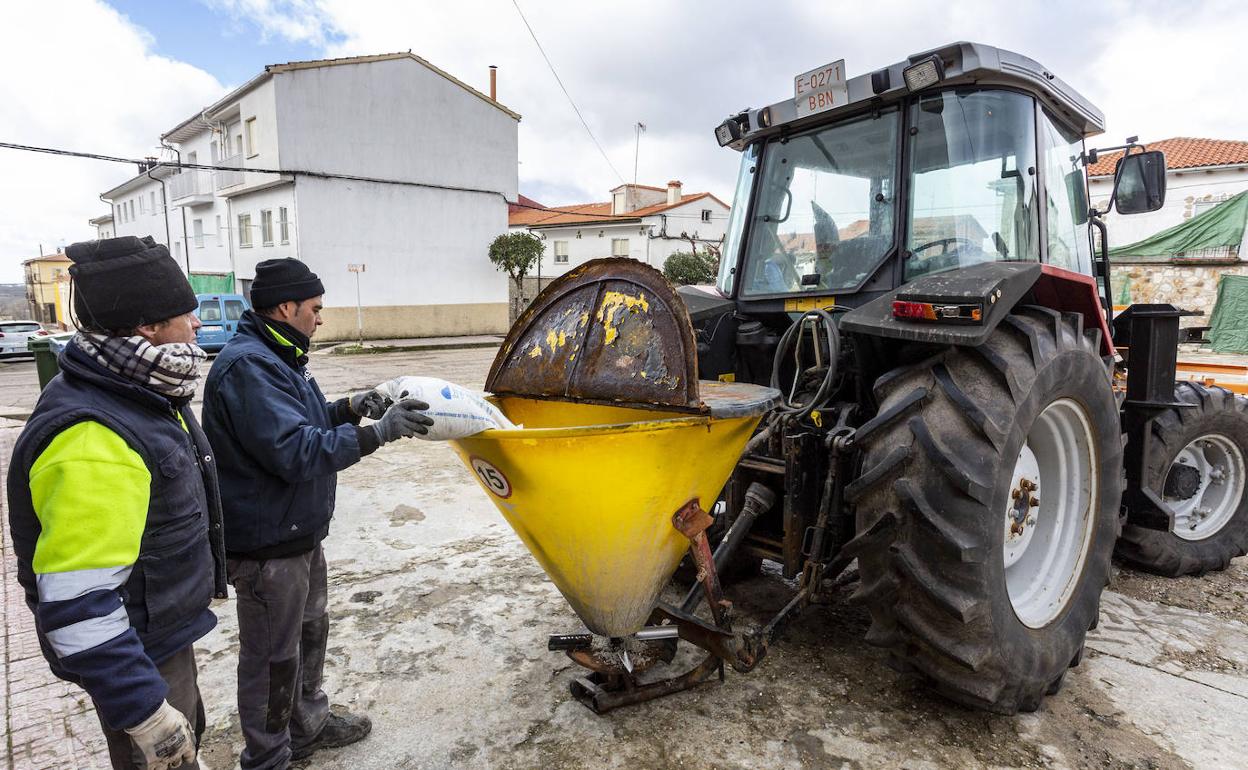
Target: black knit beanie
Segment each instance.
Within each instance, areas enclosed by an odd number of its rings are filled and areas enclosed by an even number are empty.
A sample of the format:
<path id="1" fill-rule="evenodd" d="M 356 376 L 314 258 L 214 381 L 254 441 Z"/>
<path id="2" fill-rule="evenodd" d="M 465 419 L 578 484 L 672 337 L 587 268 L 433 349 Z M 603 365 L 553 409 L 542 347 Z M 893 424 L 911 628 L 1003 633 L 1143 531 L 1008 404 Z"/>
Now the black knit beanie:
<path id="1" fill-rule="evenodd" d="M 65 253 L 74 263 L 68 270 L 73 281 L 74 307 L 80 325 L 87 329 L 102 332 L 129 331 L 140 325 L 151 324 L 196 310 L 198 300 L 186 276 L 163 244 L 158 244 L 150 237 L 126 236 L 115 238 L 76 243 L 68 246 Z"/>
<path id="2" fill-rule="evenodd" d="M 288 301 L 300 301 L 323 295 L 325 290 L 319 278 L 301 261 L 291 258 L 265 260 L 257 264 L 255 278 L 251 287 L 251 301 L 254 308 L 261 309 L 271 308 Z"/>

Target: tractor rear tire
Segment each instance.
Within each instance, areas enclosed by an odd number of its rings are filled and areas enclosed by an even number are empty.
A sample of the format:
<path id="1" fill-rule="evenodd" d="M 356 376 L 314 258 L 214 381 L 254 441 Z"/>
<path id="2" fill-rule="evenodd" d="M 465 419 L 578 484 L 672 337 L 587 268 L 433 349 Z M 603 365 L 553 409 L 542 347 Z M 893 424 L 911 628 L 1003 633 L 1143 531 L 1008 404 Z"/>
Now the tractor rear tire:
<path id="1" fill-rule="evenodd" d="M 861 583 L 853 598 L 872 614 L 867 641 L 890 650 L 893 667 L 925 677 L 941 694 L 966 705 L 998 713 L 1036 710 L 1045 695 L 1057 692 L 1068 668 L 1079 663 L 1088 629 L 1095 626 L 1119 528 L 1123 451 L 1118 410 L 1106 362 L 1100 356 L 1101 330 L 1084 330 L 1081 316 L 1028 306 L 1012 313 L 980 348 L 949 347 L 922 361 L 888 372 L 874 383 L 878 414 L 856 432 L 865 454 L 861 474 L 846 491 L 856 505 L 857 535 L 849 547 L 858 554 Z"/>
<path id="2" fill-rule="evenodd" d="M 1176 400 L 1193 405 L 1164 412 L 1154 420 L 1144 482 L 1176 510 L 1176 527 L 1169 532 L 1126 525 L 1115 551 L 1122 561 L 1148 572 L 1171 577 L 1200 574 L 1225 569 L 1233 558 L 1248 553 L 1248 500 L 1245 463 L 1248 459 L 1248 400 L 1223 389 L 1183 381 L 1175 387 Z"/>

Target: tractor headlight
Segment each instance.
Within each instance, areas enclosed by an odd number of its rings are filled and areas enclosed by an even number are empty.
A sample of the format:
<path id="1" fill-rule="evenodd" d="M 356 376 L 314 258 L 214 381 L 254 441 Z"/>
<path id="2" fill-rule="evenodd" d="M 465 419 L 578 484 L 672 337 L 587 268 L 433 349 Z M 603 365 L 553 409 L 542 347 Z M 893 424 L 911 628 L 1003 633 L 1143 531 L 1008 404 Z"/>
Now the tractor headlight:
<path id="1" fill-rule="evenodd" d="M 903 78 L 909 91 L 916 92 L 939 82 L 944 78 L 944 69 L 943 62 L 939 56 L 933 55 L 904 69 Z"/>
<path id="2" fill-rule="evenodd" d="M 742 139 L 750 126 L 749 111 L 746 110 L 726 120 L 714 130 L 718 144 L 722 147 Z"/>

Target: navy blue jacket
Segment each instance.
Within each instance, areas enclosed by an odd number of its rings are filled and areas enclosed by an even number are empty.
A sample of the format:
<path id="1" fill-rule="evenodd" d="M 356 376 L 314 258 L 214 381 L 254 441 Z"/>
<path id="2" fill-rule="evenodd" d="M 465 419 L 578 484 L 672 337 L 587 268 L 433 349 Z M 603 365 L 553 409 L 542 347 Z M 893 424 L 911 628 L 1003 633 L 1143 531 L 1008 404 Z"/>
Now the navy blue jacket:
<path id="1" fill-rule="evenodd" d="M 306 367 L 306 353 L 294 347 L 259 316 L 248 311 L 239 323 L 237 333 L 226 345 L 214 363 L 206 383 L 203 410 L 204 429 L 216 453 L 224 516 L 226 551 L 231 557 L 265 559 L 307 552 L 326 536 L 334 508 L 337 472 L 352 465 L 378 446 L 371 430 L 359 428 L 344 399 L 329 404 Z"/>
<path id="2" fill-rule="evenodd" d="M 221 515 L 212 452 L 185 399 L 176 403 L 115 374 L 71 343 L 60 358 L 61 373 L 48 384 L 16 444 L 8 478 L 9 515 L 20 583 L 34 615 L 41 649 L 56 676 L 81 685 L 94 699 L 106 723 L 117 729 L 131 727 L 154 713 L 169 690 L 156 667 L 212 629 L 217 621 L 208 606 L 213 597 L 226 597 Z M 150 470 L 149 504 L 135 562 L 114 568 L 36 575 L 33 562 L 45 533 L 32 501 L 30 472 L 37 459 L 59 433 L 83 421 L 100 423 L 122 438 Z M 94 520 L 108 509 L 87 505 L 71 513 L 77 526 L 93 532 L 122 523 Z"/>

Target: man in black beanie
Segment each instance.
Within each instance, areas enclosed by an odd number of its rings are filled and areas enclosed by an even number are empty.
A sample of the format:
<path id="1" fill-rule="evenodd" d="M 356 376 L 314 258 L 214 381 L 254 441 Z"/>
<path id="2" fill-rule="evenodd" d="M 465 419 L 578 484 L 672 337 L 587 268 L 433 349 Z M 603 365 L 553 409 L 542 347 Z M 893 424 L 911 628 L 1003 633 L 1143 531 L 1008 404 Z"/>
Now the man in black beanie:
<path id="1" fill-rule="evenodd" d="M 205 723 L 192 644 L 216 625 L 209 601 L 227 596 L 221 514 L 213 453 L 189 406 L 205 354 L 195 344 L 197 297 L 166 247 L 146 238 L 124 237 L 74 244 L 67 249 L 79 332 L 60 356 L 61 373 L 48 384 L 16 444 L 8 476 L 9 516 L 21 587 L 34 614 L 41 649 L 56 676 L 83 686 L 94 702 L 114 768 L 192 768 Z"/>
<path id="2" fill-rule="evenodd" d="M 240 768 L 283 768 L 321 748 L 343 746 L 364 738 L 372 727 L 366 716 L 332 713 L 321 685 L 328 634 L 326 563 L 321 543 L 328 533 L 334 505 L 336 474 L 388 442 L 428 431 L 427 405 L 414 399 L 391 404 L 374 390 L 328 403 L 307 368 L 310 339 L 321 322 L 323 283 L 305 264 L 290 258 L 259 262 L 250 294 L 255 310 L 244 313 L 235 335 L 218 356 L 205 386 L 204 426 L 219 459 L 229 577 L 237 592 L 239 625 L 238 706 L 246 746 L 240 758 Z M 378 421 L 361 428 L 361 416 Z"/>

